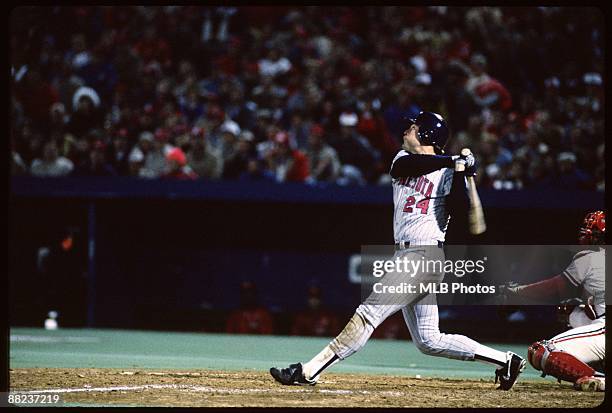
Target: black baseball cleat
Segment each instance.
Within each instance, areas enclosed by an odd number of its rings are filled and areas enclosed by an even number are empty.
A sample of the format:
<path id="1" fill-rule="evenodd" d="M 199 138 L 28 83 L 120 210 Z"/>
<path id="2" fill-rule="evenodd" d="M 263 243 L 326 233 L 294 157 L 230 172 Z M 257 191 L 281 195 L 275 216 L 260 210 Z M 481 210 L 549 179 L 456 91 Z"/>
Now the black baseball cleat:
<path id="1" fill-rule="evenodd" d="M 310 380 L 306 378 L 303 372 L 301 363 L 297 363 L 295 364 L 291 364 L 288 368 L 280 369 L 274 367 L 270 369 L 270 373 L 275 380 L 280 383 L 284 385 L 315 385 L 317 380 Z"/>
<path id="2" fill-rule="evenodd" d="M 500 385 L 497 389 L 506 390 L 510 390 L 516 381 L 521 372 L 526 368 L 526 362 L 523 358 L 512 352 L 507 352 L 507 356 L 508 358 L 505 366 L 500 368 L 495 371 L 496 378 L 495 379 L 495 384 L 499 379 Z"/>

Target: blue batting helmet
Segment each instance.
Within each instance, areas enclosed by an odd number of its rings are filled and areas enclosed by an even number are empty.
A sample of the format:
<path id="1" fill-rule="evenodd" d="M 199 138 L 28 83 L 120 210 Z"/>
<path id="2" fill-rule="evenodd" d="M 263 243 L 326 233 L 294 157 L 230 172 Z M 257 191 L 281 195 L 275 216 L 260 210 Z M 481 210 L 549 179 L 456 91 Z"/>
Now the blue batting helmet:
<path id="1" fill-rule="evenodd" d="M 432 145 L 438 152 L 443 153 L 449 136 L 449 130 L 446 122 L 441 115 L 431 112 L 422 112 L 414 119 L 409 119 L 412 123 L 417 125 L 419 128 L 417 136 L 422 145 Z"/>

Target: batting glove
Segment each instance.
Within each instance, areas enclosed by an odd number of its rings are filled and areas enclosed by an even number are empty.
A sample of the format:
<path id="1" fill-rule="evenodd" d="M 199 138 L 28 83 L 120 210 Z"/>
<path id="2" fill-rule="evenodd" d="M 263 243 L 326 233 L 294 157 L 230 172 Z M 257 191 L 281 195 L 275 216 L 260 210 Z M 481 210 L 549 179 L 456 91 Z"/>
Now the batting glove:
<path id="1" fill-rule="evenodd" d="M 451 157 L 456 163 L 460 163 L 464 164 L 465 176 L 475 176 L 478 168 L 478 164 L 473 154 L 467 156 L 455 155 Z"/>
<path id="2" fill-rule="evenodd" d="M 460 155 L 460 158 L 465 160 L 466 164 L 466 168 L 470 168 L 474 166 L 476 162 L 474 155 L 471 152 L 468 156 Z"/>
<path id="3" fill-rule="evenodd" d="M 466 176 L 476 176 L 478 167 L 479 166 L 477 161 L 475 160 L 473 165 L 469 167 L 466 168 L 465 173 Z"/>

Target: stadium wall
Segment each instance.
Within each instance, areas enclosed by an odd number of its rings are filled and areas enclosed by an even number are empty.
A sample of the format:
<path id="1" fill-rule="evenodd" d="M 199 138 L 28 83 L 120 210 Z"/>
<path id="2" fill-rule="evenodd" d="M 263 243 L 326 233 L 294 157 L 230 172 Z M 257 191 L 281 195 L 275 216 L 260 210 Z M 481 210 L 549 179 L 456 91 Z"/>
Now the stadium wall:
<path id="1" fill-rule="evenodd" d="M 126 179 L 41 179 L 22 177 L 11 180 L 9 249 L 10 255 L 11 325 L 39 325 L 45 309 L 39 297 L 45 293 L 35 266 L 36 251 L 67 226 L 78 228 L 77 246 L 86 286 L 68 293 L 83 296 L 86 306 L 71 323 L 99 327 L 180 329 L 218 331 L 223 329 L 221 318 L 213 314 L 237 308 L 240 282 L 250 280 L 257 284 L 261 303 L 280 316 L 305 308 L 307 286 L 318 284 L 324 293 L 323 301 L 340 314 L 352 311 L 359 301 L 359 286 L 349 281 L 348 264 L 350 256 L 359 253 L 361 245 L 392 243 L 392 204 L 390 187 L 315 187 L 298 184 L 271 185 L 266 183 L 145 181 Z M 469 236 L 451 225 L 447 240 L 452 243 L 473 242 L 483 244 L 575 244 L 576 228 L 587 211 L 603 207 L 603 193 L 555 191 L 485 191 L 481 193 L 489 230 L 479 237 Z"/>

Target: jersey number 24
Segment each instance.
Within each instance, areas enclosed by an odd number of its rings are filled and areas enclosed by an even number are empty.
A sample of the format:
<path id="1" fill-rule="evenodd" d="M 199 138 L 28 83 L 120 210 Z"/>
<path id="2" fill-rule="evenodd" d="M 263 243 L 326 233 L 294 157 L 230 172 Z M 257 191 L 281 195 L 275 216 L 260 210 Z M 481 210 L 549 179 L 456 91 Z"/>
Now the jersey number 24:
<path id="1" fill-rule="evenodd" d="M 417 202 L 414 196 L 408 196 L 404 207 L 403 212 L 409 213 L 413 213 L 413 204 L 415 208 L 416 208 L 421 210 L 421 214 L 426 214 L 429 206 L 430 198 L 424 198 Z M 415 204 L 416 201 L 416 206 Z"/>

